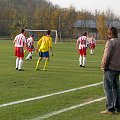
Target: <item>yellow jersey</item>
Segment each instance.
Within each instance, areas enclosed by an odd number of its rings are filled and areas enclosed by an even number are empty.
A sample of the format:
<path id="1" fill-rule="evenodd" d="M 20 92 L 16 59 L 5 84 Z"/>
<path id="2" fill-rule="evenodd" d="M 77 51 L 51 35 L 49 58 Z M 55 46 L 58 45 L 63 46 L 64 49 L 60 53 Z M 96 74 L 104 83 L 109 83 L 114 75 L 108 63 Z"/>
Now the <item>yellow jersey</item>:
<path id="1" fill-rule="evenodd" d="M 37 46 L 40 46 L 39 51 L 44 52 L 50 51 L 49 50 L 49 48 L 52 47 L 52 38 L 51 37 L 47 35 L 48 36 L 44 36 L 40 39 L 39 40 L 37 43 Z"/>

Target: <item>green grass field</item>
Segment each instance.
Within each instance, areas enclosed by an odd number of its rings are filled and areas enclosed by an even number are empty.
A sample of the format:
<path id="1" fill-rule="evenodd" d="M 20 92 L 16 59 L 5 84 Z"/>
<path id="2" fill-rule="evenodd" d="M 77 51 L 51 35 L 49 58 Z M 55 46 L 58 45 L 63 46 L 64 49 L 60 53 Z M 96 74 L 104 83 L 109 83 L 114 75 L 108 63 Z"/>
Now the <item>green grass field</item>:
<path id="1" fill-rule="evenodd" d="M 105 96 L 103 90 L 103 84 L 92 87 L 71 91 L 64 93 L 60 93 L 61 91 L 69 90 L 75 88 L 75 89 L 84 86 L 97 83 L 102 82 L 102 72 L 100 69 L 100 65 L 104 47 L 104 45 L 97 45 L 96 48 L 95 55 L 91 56 L 88 49 L 87 57 L 86 68 L 80 68 L 78 64 L 78 56 L 75 47 L 75 43 L 59 43 L 53 46 L 54 56 L 51 56 L 51 58 L 49 66 L 48 71 L 42 71 L 44 63 L 44 59 L 41 63 L 40 67 L 41 71 L 35 71 L 36 62 L 38 57 L 38 53 L 34 52 L 32 60 L 28 61 L 24 60 L 23 69 L 26 71 L 15 71 L 15 64 L 14 47 L 12 41 L 4 40 L 0 40 L 0 46 L 1 44 L 0 53 L 0 120 L 40 120 L 44 119 L 49 120 L 120 120 L 120 115 L 101 115 L 99 111 L 105 110 L 105 100 L 104 100 L 79 107 L 72 109 L 68 108 L 73 107 Z M 11 102 L 14 102 L 28 99 L 29 98 L 34 98 L 39 96 L 47 96 L 43 98 L 35 100 L 28 100 L 28 101 L 11 105 Z M 52 95 L 53 93 L 58 93 L 60 94 L 56 94 Z M 4 103 L 7 106 L 3 106 Z M 26 52 L 25 56 L 28 54 Z M 7 104 L 10 103 L 10 105 Z"/>

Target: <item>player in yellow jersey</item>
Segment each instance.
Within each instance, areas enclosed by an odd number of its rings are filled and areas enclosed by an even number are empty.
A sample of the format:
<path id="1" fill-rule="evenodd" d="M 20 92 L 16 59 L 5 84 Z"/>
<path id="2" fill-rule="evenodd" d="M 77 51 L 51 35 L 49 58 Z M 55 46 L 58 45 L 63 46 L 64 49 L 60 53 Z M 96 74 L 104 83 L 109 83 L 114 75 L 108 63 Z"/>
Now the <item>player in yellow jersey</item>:
<path id="1" fill-rule="evenodd" d="M 36 50 L 39 51 L 39 56 L 36 66 L 35 70 L 39 70 L 39 66 L 40 62 L 44 56 L 46 58 L 43 70 L 47 71 L 47 67 L 49 62 L 49 48 L 51 52 L 52 57 L 53 56 L 52 45 L 52 38 L 50 37 L 51 31 L 52 30 L 48 30 L 47 33 L 48 34 L 44 36 L 40 39 L 39 40 L 37 43 L 37 45 Z"/>

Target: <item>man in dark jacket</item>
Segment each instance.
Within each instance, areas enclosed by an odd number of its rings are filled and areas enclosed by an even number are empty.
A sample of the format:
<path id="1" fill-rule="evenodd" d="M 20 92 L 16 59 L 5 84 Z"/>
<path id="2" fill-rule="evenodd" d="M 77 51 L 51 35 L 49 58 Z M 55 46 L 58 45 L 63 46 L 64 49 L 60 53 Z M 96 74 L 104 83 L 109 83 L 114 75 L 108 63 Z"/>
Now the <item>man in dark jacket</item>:
<path id="1" fill-rule="evenodd" d="M 101 112 L 101 114 L 113 114 L 119 112 L 120 112 L 120 90 L 119 83 L 120 67 L 120 39 L 118 39 L 118 35 L 117 30 L 115 27 L 110 27 L 108 30 L 108 35 L 109 39 L 106 43 L 103 56 L 101 64 L 101 68 L 104 72 L 104 88 L 106 96 L 106 110 Z"/>

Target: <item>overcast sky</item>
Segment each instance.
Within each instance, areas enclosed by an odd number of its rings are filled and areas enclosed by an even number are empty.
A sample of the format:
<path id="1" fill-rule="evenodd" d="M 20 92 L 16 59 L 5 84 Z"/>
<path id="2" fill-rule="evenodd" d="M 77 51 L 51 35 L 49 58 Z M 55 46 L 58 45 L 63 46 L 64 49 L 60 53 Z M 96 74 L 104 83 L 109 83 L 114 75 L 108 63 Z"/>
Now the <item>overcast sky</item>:
<path id="1" fill-rule="evenodd" d="M 92 11 L 90 12 L 94 12 L 95 9 L 100 10 L 102 13 L 102 11 L 106 11 L 107 9 L 111 9 L 113 12 L 114 13 L 119 16 L 120 16 L 120 0 L 47 0 L 50 1 L 54 4 L 57 4 L 61 7 L 67 8 L 71 6 L 72 4 L 73 8 L 74 6 L 76 10 L 83 10 L 81 9 Z"/>

